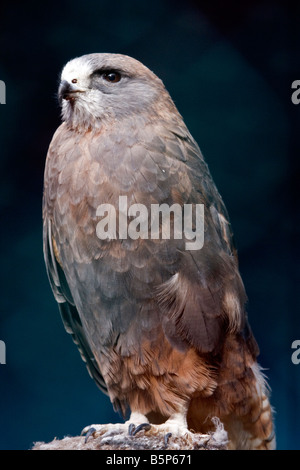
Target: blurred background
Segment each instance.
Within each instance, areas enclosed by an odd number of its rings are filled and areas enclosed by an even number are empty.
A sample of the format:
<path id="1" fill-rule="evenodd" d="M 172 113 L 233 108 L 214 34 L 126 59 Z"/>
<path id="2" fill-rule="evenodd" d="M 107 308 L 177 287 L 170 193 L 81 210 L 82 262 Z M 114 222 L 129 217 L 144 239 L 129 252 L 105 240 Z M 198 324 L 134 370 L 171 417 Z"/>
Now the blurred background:
<path id="1" fill-rule="evenodd" d="M 34 441 L 47 441 L 69 435 L 78 435 L 87 424 L 119 421 L 107 397 L 102 394 L 90 378 L 76 348 L 64 329 L 45 272 L 42 250 L 42 229 L 41 208 L 44 165 L 48 146 L 55 130 L 60 123 L 60 112 L 56 99 L 59 74 L 64 64 L 74 56 L 95 52 L 115 52 L 127 54 L 143 62 L 163 80 L 192 134 L 199 144 L 229 211 L 239 253 L 241 272 L 249 298 L 248 311 L 250 321 L 261 350 L 260 363 L 265 368 L 272 390 L 272 404 L 276 411 L 277 440 L 279 449 L 300 449 L 300 367 L 291 363 L 292 342 L 300 338 L 299 283 L 298 164 L 300 107 L 291 102 L 291 83 L 300 78 L 300 8 L 287 2 L 247 1 L 240 2 L 155 0 L 147 1 L 60 0 L 56 1 L 0 2 L 0 79 L 6 83 L 6 105 L 0 105 L 0 154 L 1 264 L 0 339 L 6 343 L 6 364 L 0 364 L 0 449 L 30 449 Z"/>

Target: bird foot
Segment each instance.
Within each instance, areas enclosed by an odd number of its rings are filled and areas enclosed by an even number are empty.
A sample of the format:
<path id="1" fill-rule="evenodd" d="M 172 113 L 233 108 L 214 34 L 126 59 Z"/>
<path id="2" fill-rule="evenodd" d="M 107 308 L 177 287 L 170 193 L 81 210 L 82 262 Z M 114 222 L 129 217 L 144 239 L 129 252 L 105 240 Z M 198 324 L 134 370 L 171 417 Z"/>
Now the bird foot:
<path id="1" fill-rule="evenodd" d="M 180 442 L 180 446 L 187 446 L 187 448 L 201 447 L 205 447 L 205 446 L 211 438 L 211 435 L 207 434 L 196 434 L 188 430 L 186 426 L 179 422 L 175 420 L 169 419 L 165 423 L 158 425 L 154 425 L 147 423 L 143 423 L 136 427 L 133 431 L 131 435 L 134 436 L 143 429 L 146 433 L 143 435 L 150 437 L 158 439 L 162 442 L 165 449 L 169 447 L 168 446 L 172 441 L 172 446 L 175 442 L 174 441 Z"/>
<path id="2" fill-rule="evenodd" d="M 118 434 L 126 434 L 130 436 L 134 436 L 142 430 L 149 430 L 151 427 L 147 419 L 144 415 L 137 413 L 132 413 L 129 420 L 124 423 L 106 424 L 94 424 L 87 426 L 82 430 L 81 435 L 85 436 L 85 443 L 91 435 L 94 439 L 101 436 L 104 437 L 112 436 Z"/>
<path id="3" fill-rule="evenodd" d="M 164 423 L 158 425 L 150 424 L 145 416 L 138 413 L 133 413 L 128 421 L 124 423 L 93 425 L 87 426 L 82 430 L 81 435 L 85 435 L 85 444 L 91 436 L 94 438 L 102 437 L 102 442 L 111 442 L 117 439 L 119 441 L 121 434 L 123 441 L 132 438 L 138 435 L 142 432 L 142 436 L 154 439 L 157 442 L 161 442 L 163 448 L 180 444 L 184 448 L 197 448 L 204 447 L 211 438 L 211 434 L 205 435 L 196 434 L 187 429 L 185 420 L 182 420 L 180 414 L 170 418 Z"/>
<path id="4" fill-rule="evenodd" d="M 194 439 L 195 434 L 188 430 L 186 426 L 183 426 L 178 423 L 169 420 L 164 423 L 159 425 L 152 425 L 149 434 L 153 435 L 153 436 L 157 437 L 161 436 L 164 441 L 166 448 L 170 439 L 182 438 L 183 440 L 191 443 Z"/>
<path id="5" fill-rule="evenodd" d="M 99 438 L 101 442 L 97 445 L 103 446 L 107 445 L 112 446 L 118 446 L 115 448 L 150 449 L 156 448 L 163 449 L 195 449 L 206 448 L 212 437 L 211 435 L 196 434 L 188 430 L 186 426 L 182 426 L 180 423 L 168 422 L 158 425 L 152 425 L 145 421 L 138 424 L 128 421 L 124 423 L 95 425 L 88 426 L 84 428 L 81 434 L 85 436 L 85 444 L 92 435 L 93 439 Z"/>

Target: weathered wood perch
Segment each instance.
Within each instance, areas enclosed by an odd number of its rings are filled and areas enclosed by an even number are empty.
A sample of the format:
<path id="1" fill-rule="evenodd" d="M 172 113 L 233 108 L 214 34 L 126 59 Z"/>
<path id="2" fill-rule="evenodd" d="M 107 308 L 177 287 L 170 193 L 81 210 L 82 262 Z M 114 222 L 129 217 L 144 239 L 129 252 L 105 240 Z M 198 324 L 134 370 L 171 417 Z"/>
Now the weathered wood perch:
<path id="1" fill-rule="evenodd" d="M 35 443 L 32 450 L 127 450 L 154 450 L 152 451 L 162 450 L 226 450 L 228 442 L 227 434 L 221 422 L 215 417 L 214 422 L 216 430 L 206 435 L 190 433 L 187 437 L 170 437 L 166 445 L 164 441 L 164 436 L 161 434 L 154 435 L 143 430 L 134 436 L 121 432 L 110 424 L 106 425 L 109 429 L 102 435 L 95 438 L 91 436 L 86 440 L 85 436 L 65 437 L 60 440 L 55 438 L 54 440 L 48 443 L 40 442 Z"/>

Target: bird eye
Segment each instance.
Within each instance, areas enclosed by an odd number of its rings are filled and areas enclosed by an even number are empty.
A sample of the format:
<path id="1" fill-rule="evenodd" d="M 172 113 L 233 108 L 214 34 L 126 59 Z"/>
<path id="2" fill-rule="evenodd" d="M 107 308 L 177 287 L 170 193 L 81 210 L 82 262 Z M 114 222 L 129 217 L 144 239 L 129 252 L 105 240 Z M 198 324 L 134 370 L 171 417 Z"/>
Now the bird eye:
<path id="1" fill-rule="evenodd" d="M 118 72 L 106 72 L 103 74 L 103 78 L 107 81 L 113 83 L 119 82 L 121 78 L 121 74 Z"/>
<path id="2" fill-rule="evenodd" d="M 77 83 L 77 79 L 75 78 L 70 81 L 74 84 Z"/>

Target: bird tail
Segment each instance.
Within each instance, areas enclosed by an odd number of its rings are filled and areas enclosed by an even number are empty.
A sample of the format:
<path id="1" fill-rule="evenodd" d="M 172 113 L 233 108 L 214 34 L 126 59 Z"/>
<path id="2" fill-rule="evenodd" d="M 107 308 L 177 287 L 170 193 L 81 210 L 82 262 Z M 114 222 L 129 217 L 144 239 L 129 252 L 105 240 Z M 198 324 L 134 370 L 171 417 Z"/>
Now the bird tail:
<path id="1" fill-rule="evenodd" d="M 224 426 L 228 433 L 229 443 L 229 449 L 234 450 L 274 450 L 276 447 L 276 439 L 273 419 L 274 413 L 269 400 L 269 389 L 264 375 L 259 365 L 255 362 L 251 367 L 255 380 L 255 392 L 252 388 L 252 396 L 247 398 L 247 404 L 240 402 L 234 409 L 232 413 L 224 417 L 223 422 Z"/>
<path id="2" fill-rule="evenodd" d="M 249 414 L 246 418 L 246 422 L 243 423 L 244 434 L 246 437 L 246 442 L 244 443 L 244 448 L 254 450 L 274 450 L 276 447 L 276 440 L 274 424 L 273 420 L 274 412 L 270 404 L 269 398 L 270 390 L 267 383 L 266 378 L 262 371 L 262 368 L 257 363 L 253 363 L 252 370 L 256 379 L 257 398 Z"/>
<path id="3" fill-rule="evenodd" d="M 213 394 L 206 398 L 197 397 L 191 401 L 188 413 L 188 427 L 196 432 L 207 432 L 212 430 L 212 417 L 219 418 L 228 434 L 228 448 L 234 450 L 274 450 L 276 445 L 273 417 L 274 413 L 271 407 L 269 399 L 270 390 L 265 377 L 260 366 L 248 352 L 244 344 L 240 344 L 239 350 L 233 347 L 238 343 L 232 341 L 224 353 L 222 366 L 219 371 L 218 384 Z"/>

